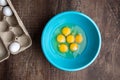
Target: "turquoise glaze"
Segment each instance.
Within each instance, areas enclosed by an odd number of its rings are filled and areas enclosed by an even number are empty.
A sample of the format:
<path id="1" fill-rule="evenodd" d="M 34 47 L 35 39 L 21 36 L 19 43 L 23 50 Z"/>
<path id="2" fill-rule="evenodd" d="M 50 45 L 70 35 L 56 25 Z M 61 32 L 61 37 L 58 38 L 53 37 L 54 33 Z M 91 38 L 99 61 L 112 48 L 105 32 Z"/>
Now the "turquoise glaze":
<path id="1" fill-rule="evenodd" d="M 41 41 L 42 49 L 43 51 L 45 56 L 50 63 L 57 68 L 62 70 L 69 71 L 76 71 L 81 70 L 87 67 L 95 60 L 99 53 L 101 46 L 101 37 L 100 32 L 97 26 L 93 20 L 89 17 L 83 13 L 78 12 L 74 11 L 65 11 L 67 12 L 63 12 L 57 15 L 50 20 L 46 25 L 43 31 Z M 74 58 L 66 58 L 61 56 L 57 54 L 53 47 L 51 42 L 54 31 L 61 25 L 65 24 L 67 23 L 74 24 L 80 26 L 83 31 L 84 29 L 84 31 L 86 35 L 87 43 L 86 41 L 86 46 L 84 50 L 81 54 Z"/>

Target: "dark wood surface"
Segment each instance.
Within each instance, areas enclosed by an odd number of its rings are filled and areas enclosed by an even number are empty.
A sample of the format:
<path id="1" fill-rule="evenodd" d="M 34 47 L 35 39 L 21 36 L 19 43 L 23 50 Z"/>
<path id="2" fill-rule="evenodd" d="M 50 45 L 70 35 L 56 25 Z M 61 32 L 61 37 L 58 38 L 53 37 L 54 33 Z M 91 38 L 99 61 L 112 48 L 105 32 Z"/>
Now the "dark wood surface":
<path id="1" fill-rule="evenodd" d="M 11 55 L 9 59 L 1 63 L 0 64 L 0 80 L 120 80 L 120 0 L 12 0 L 14 6 L 25 25 L 33 40 L 33 44 L 30 48 L 23 52 L 15 56 Z M 55 15 L 60 12 L 66 11 L 68 10 L 74 10 L 83 12 L 91 17 L 98 25 L 100 29 L 102 36 L 102 46 L 100 54 L 92 65 L 85 69 L 80 71 L 74 72 L 67 72 L 59 70 L 55 68 L 50 64 L 48 62 L 44 56 L 41 50 L 39 42 L 39 39 L 45 24 L 46 24 L 49 19 Z"/>

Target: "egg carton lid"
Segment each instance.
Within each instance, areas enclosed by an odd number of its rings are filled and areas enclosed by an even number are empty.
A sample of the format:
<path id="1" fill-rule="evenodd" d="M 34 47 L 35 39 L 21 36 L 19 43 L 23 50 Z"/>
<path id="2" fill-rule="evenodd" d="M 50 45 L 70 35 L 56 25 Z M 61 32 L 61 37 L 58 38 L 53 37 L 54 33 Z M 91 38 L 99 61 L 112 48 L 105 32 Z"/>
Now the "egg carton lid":
<path id="1" fill-rule="evenodd" d="M 28 46 L 29 48 L 32 44 L 32 41 L 28 32 L 22 21 L 19 16 L 12 3 L 11 0 L 7 0 L 8 3 L 14 14 L 18 22 L 18 23 L 22 28 L 25 33 L 30 39 L 30 45 Z"/>

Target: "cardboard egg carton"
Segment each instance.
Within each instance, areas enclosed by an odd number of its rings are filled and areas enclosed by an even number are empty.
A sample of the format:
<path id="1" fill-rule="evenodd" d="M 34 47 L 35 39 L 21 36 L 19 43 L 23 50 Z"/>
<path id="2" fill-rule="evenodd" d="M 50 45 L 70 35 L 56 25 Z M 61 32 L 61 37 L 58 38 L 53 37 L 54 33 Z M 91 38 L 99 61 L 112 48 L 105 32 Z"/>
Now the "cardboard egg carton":
<path id="1" fill-rule="evenodd" d="M 10 44 L 12 44 L 14 42 L 18 42 L 20 45 L 20 49 L 16 52 L 13 54 L 17 54 L 25 50 L 29 47 L 31 46 L 32 42 L 32 41 L 23 23 L 17 13 L 12 4 L 10 0 L 7 0 L 7 5 L 8 3 L 7 7 L 8 5 L 11 9 L 13 13 L 13 15 L 11 16 L 5 16 L 2 11 L 2 10 L 4 6 L 0 6 L 0 62 L 1 62 L 9 58 L 10 54 L 11 53 L 12 53 L 9 49 Z"/>

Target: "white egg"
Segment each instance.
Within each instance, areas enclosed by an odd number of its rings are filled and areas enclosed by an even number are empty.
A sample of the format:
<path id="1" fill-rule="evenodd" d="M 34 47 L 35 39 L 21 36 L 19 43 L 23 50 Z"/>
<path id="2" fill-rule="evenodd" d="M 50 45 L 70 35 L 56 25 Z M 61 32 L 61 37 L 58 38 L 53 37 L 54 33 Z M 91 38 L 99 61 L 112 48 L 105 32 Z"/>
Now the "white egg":
<path id="1" fill-rule="evenodd" d="M 17 53 L 20 49 L 20 44 L 18 42 L 14 42 L 10 44 L 9 49 L 12 55 L 13 53 L 13 55 L 17 54 L 16 51 Z"/>
<path id="2" fill-rule="evenodd" d="M 0 0 L 0 5 L 2 6 L 6 6 L 7 4 L 6 0 Z"/>
<path id="3" fill-rule="evenodd" d="M 13 13 L 11 9 L 9 6 L 7 6 L 3 8 L 3 14 L 6 16 L 12 16 L 13 14 Z"/>

